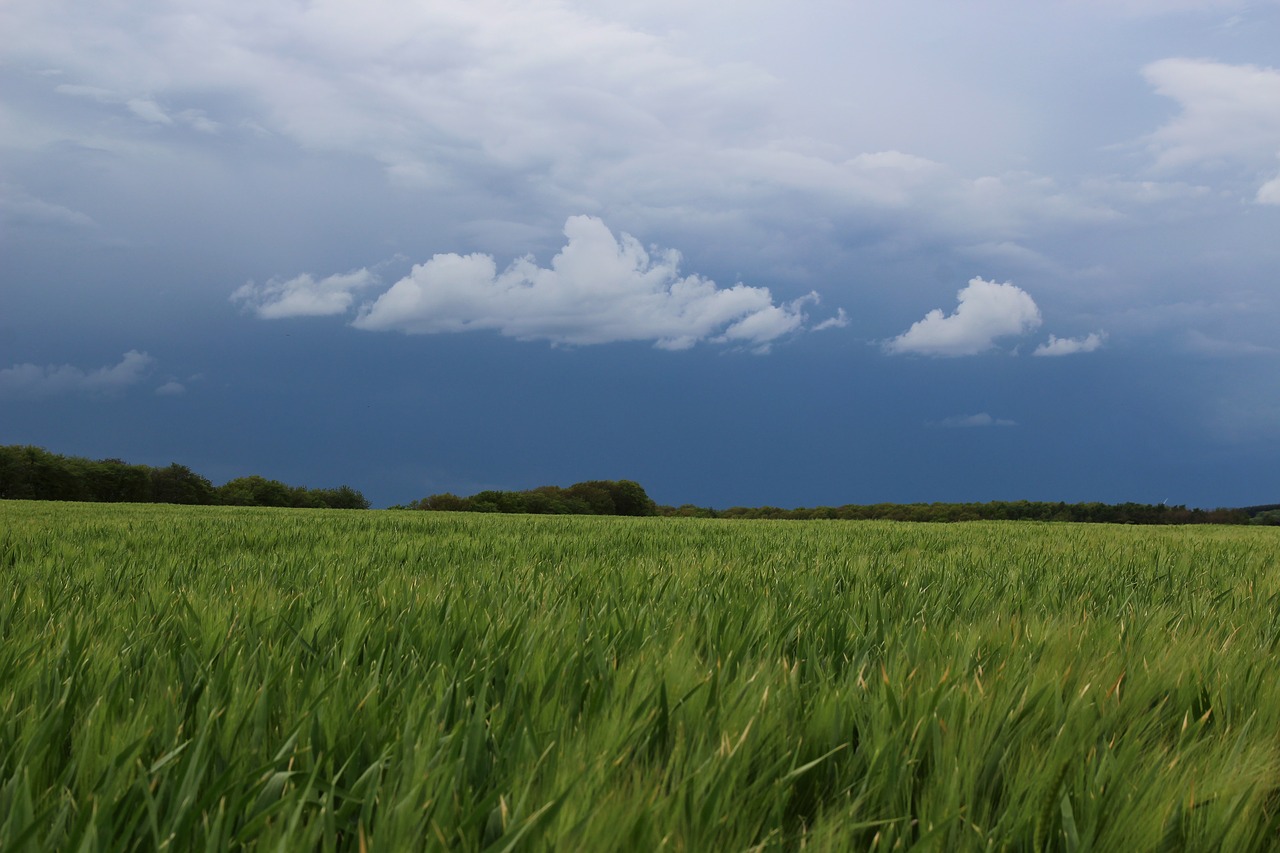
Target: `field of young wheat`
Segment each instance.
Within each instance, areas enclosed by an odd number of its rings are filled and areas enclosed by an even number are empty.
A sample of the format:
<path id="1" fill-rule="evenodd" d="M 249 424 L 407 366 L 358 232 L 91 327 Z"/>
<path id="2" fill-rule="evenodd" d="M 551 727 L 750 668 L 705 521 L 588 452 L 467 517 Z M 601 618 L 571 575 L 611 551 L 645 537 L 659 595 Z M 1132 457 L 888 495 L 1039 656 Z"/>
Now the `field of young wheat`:
<path id="1" fill-rule="evenodd" d="M 540 517 L 0 502 L 0 850 L 219 850 L 243 846 L 290 850 L 707 850 L 787 849 L 1264 850 L 1280 844 L 1280 529 L 1148 528 L 991 522 L 953 525 Z"/>

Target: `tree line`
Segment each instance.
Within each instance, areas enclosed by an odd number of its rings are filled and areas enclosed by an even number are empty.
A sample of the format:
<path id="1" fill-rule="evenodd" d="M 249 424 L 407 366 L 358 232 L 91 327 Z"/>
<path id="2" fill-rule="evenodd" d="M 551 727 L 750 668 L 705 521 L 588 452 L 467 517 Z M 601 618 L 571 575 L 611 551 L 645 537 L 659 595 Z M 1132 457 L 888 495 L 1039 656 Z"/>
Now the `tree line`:
<path id="1" fill-rule="evenodd" d="M 95 460 L 55 454 L 34 446 L 0 446 L 0 499 L 159 503 L 206 505 L 350 509 L 367 509 L 371 505 L 360 492 L 346 485 L 335 488 L 313 489 L 292 486 L 256 475 L 233 479 L 217 487 L 206 478 L 177 463 L 161 468 L 127 463 L 118 459 Z"/>
<path id="2" fill-rule="evenodd" d="M 822 519 L 951 522 L 979 520 L 1019 520 L 1135 524 L 1243 524 L 1280 525 L 1280 503 L 1235 509 L 1190 509 L 1182 505 L 1075 503 L 1031 501 L 995 501 L 983 503 L 930 503 L 823 506 L 812 508 L 736 507 L 720 510 L 692 505 L 670 506 L 656 504 L 639 483 L 629 480 L 591 480 L 565 487 L 545 486 L 523 491 L 484 490 L 466 498 L 448 493 L 432 495 L 392 509 L 502 513 L 690 517 L 733 519 Z M 237 478 L 216 487 L 206 478 L 177 463 L 161 468 L 127 463 L 118 459 L 93 460 L 55 454 L 34 446 L 0 446 L 0 499 L 12 499 L 351 509 L 368 509 L 371 503 L 352 486 L 318 489 L 297 487 L 255 475 Z"/>
<path id="3" fill-rule="evenodd" d="M 986 520 L 1053 521 L 1149 525 L 1172 524 L 1228 524 L 1273 523 L 1265 513 L 1254 517 L 1247 509 L 1189 509 L 1185 506 L 1153 505 L 1128 502 L 1119 504 L 1046 502 L 1021 500 L 978 503 L 931 503 L 855 505 L 789 509 L 773 507 L 735 507 L 717 510 L 690 505 L 658 508 L 661 515 L 740 519 L 808 519 L 887 520 L 923 522 L 952 522 Z"/>
<path id="4" fill-rule="evenodd" d="M 1255 524 L 1260 524 L 1274 526 L 1280 526 L 1280 504 L 1269 504 L 1260 506 L 1248 507 L 1243 510 L 1251 516 L 1251 522 Z"/>
<path id="5" fill-rule="evenodd" d="M 485 490 L 468 497 L 460 497 L 450 493 L 432 495 L 413 502 L 402 508 L 418 510 L 539 514 L 650 516 L 659 514 L 659 508 L 638 483 L 628 480 L 596 480 L 581 482 L 568 487 L 546 486 L 524 491 Z"/>
<path id="6" fill-rule="evenodd" d="M 1280 506 L 1271 506 L 1240 509 L 1190 509 L 1181 505 L 1126 503 L 1118 504 L 1023 501 L 997 501 L 982 503 L 933 503 L 854 505 L 789 509 L 774 507 L 736 507 L 720 510 L 687 504 L 678 507 L 655 504 L 637 482 L 623 481 L 590 481 L 563 488 L 547 486 L 524 491 L 483 491 L 466 498 L 449 493 L 428 496 L 401 508 L 438 511 L 561 514 L 630 515 L 732 519 L 822 519 L 951 522 L 982 520 L 1020 520 L 1154 525 L 1161 524 L 1280 524 Z"/>

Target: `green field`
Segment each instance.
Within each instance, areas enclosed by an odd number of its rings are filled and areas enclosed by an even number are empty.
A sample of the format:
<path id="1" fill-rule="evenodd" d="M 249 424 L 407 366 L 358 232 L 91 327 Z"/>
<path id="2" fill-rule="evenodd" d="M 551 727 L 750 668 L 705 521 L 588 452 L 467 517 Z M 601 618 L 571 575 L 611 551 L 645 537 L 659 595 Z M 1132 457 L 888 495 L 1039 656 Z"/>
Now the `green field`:
<path id="1" fill-rule="evenodd" d="M 729 850 L 768 849 L 1263 850 L 1280 844 L 1280 528 L 1160 528 L 991 522 L 951 525 L 600 518 L 0 502 L 0 850 L 217 850 L 244 846 L 267 850 Z"/>

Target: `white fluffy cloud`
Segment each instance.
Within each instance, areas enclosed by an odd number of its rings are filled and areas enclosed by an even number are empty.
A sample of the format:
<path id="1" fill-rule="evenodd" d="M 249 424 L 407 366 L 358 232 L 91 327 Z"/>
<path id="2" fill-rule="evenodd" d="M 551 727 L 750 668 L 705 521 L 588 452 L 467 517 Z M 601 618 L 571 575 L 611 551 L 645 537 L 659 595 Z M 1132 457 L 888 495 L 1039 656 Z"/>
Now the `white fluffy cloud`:
<path id="1" fill-rule="evenodd" d="M 155 361 L 148 353 L 131 350 L 123 355 L 120 363 L 87 371 L 72 365 L 40 365 L 24 363 L 0 370 L 0 397 L 35 397 L 77 393 L 109 393 L 135 384 L 145 377 Z"/>
<path id="2" fill-rule="evenodd" d="M 1032 354 L 1036 356 L 1049 357 L 1063 356 L 1096 351 L 1103 345 L 1106 337 L 1105 332 L 1096 332 L 1080 338 L 1060 338 L 1051 333 L 1048 341 L 1038 347 Z"/>
<path id="3" fill-rule="evenodd" d="M 490 330 L 518 339 L 578 345 L 625 341 L 652 341 L 663 349 L 686 349 L 701 341 L 744 345 L 762 351 L 778 338 L 806 328 L 805 306 L 819 301 L 815 292 L 785 304 L 776 304 L 769 290 L 740 283 L 723 289 L 707 278 L 679 273 L 680 254 L 674 250 L 647 250 L 627 233 L 617 238 L 599 218 L 575 215 L 565 223 L 566 244 L 545 269 L 526 256 L 499 272 L 492 255 L 439 254 L 414 269 L 373 302 L 363 307 L 353 325 L 366 330 L 389 330 L 421 334 Z M 841 312 L 818 326 L 828 328 L 846 323 L 845 315 Z"/>
<path id="4" fill-rule="evenodd" d="M 1039 327 L 1042 321 L 1039 309 L 1030 295 L 1011 283 L 999 283 L 975 277 L 957 295 L 959 305 L 951 315 L 944 315 L 941 309 L 934 309 L 902 334 L 884 344 L 887 352 L 895 354 L 920 354 L 940 356 L 960 356 L 977 354 L 992 348 L 998 338 L 1024 334 Z"/>
<path id="5" fill-rule="evenodd" d="M 353 305 L 355 292 L 377 283 L 377 278 L 370 270 L 362 268 L 348 273 L 334 275 L 317 280 L 311 274 L 302 274 L 286 280 L 273 278 L 261 285 L 249 281 L 232 293 L 230 299 L 263 319 L 276 319 L 301 316 L 326 316 L 346 313 Z"/>

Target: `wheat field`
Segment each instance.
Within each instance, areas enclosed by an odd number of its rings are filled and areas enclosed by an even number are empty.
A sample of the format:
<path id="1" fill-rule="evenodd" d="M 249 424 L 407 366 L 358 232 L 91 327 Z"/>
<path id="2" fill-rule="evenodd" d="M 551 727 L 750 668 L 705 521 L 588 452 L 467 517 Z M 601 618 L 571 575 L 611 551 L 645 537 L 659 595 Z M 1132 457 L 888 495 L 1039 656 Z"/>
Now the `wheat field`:
<path id="1" fill-rule="evenodd" d="M 879 522 L 640 519 L 9 502 L 0 502 L 0 850 L 920 850 L 1268 850 L 1280 843 L 1280 530 L 1272 528 L 1159 528 L 995 522 L 937 525 Z"/>

